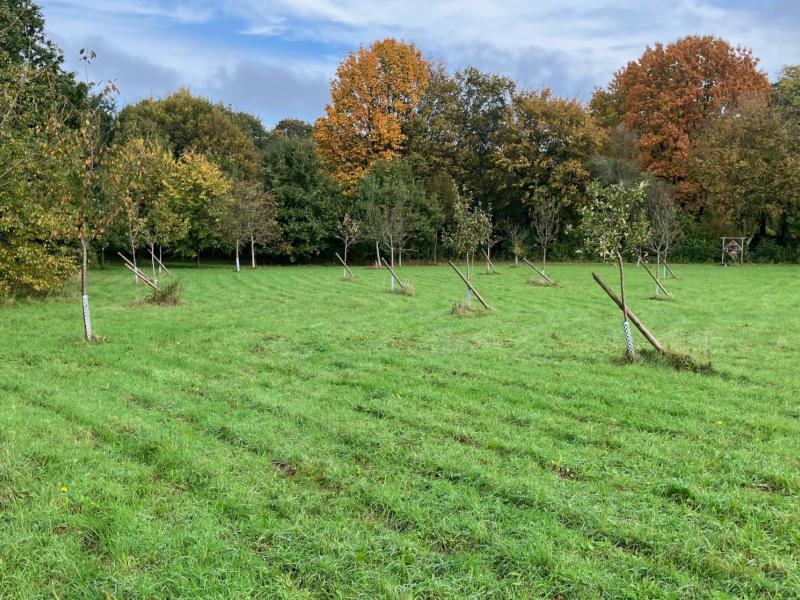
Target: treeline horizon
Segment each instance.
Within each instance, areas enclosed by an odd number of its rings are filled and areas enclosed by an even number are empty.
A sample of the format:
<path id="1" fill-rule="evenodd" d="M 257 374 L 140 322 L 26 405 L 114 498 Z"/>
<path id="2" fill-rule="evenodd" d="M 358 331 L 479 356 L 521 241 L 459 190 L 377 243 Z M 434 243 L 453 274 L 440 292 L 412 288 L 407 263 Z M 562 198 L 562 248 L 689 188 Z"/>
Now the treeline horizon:
<path id="1" fill-rule="evenodd" d="M 561 260 L 585 259 L 576 227 L 590 184 L 646 183 L 651 223 L 663 219 L 658 251 L 689 262 L 719 260 L 721 236 L 743 236 L 751 260 L 797 261 L 800 251 L 800 66 L 787 66 L 772 84 L 750 51 L 711 36 L 687 36 L 667 45 L 655 44 L 622 68 L 587 104 L 553 95 L 549 89 L 525 89 L 509 77 L 469 66 L 451 73 L 443 62 L 426 60 L 416 46 L 389 37 L 348 53 L 337 69 L 325 114 L 313 123 L 287 117 L 268 130 L 258 117 L 181 89 L 161 98 L 147 98 L 116 109 L 113 83 L 80 82 L 63 68 L 63 52 L 46 38 L 40 9 L 30 0 L 5 0 L 0 11 L 0 81 L 3 85 L 0 128 L 0 294 L 43 293 L 54 288 L 77 272 L 81 244 L 90 263 L 120 251 L 149 263 L 157 257 L 233 259 L 241 253 L 249 262 L 304 263 L 335 260 L 335 252 L 356 260 L 374 260 L 378 253 L 427 261 L 455 253 L 451 234 L 464 207 L 485 214 L 492 227 L 481 244 L 488 252 L 512 258 L 536 252 Z M 94 55 L 82 50 L 89 74 Z"/>

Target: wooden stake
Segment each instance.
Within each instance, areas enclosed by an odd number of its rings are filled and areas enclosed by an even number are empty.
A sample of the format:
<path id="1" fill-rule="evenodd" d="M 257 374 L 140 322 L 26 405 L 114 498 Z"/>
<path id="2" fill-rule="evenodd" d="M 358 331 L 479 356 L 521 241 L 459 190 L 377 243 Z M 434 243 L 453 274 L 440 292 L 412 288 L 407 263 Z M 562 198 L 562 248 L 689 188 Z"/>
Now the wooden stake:
<path id="1" fill-rule="evenodd" d="M 452 261 L 453 260 L 448 260 L 448 263 L 459 276 L 469 289 L 475 296 L 484 307 L 487 310 L 491 310 L 491 308 L 481 296 L 478 292 L 468 280 L 460 271 Z"/>
<path id="2" fill-rule="evenodd" d="M 523 261 L 531 267 L 544 279 L 550 284 L 554 284 L 554 283 L 544 272 L 540 270 L 527 259 L 528 258 L 523 257 Z"/>
<path id="3" fill-rule="evenodd" d="M 406 285 L 401 281 L 399 277 L 397 277 L 393 269 L 390 265 L 385 259 L 386 258 L 381 257 L 381 259 L 386 268 L 388 269 L 391 275 L 397 282 L 401 289 L 405 289 Z"/>
<path id="4" fill-rule="evenodd" d="M 486 252 L 482 247 L 481 249 L 483 254 L 487 262 L 487 264 L 491 269 L 494 274 L 498 274 L 499 273 L 494 265 L 492 261 Z"/>
<path id="5" fill-rule="evenodd" d="M 343 266 L 352 278 L 355 279 L 355 275 L 354 274 L 350 269 L 345 262 L 338 253 L 335 253 L 336 256 L 340 261 Z"/>
<path id="6" fill-rule="evenodd" d="M 677 278 L 677 276 L 673 271 L 665 259 L 662 259 L 662 262 L 673 278 Z"/>
<path id="7" fill-rule="evenodd" d="M 148 248 L 149 251 L 151 255 L 154 259 L 159 265 L 167 274 L 171 275 L 171 273 L 158 257 L 153 253 L 151 249 Z"/>
<path id="8" fill-rule="evenodd" d="M 647 328 L 643 325 L 637 316 L 627 307 L 627 313 L 628 319 L 632 322 L 653 347 L 662 355 L 666 355 L 666 350 Z M 622 311 L 623 305 L 619 298 L 599 276 L 593 272 L 592 276 L 597 283 L 616 304 Z"/>
<path id="9" fill-rule="evenodd" d="M 660 289 L 669 297 L 672 297 L 668 290 L 663 286 L 656 276 L 653 275 L 647 264 L 646 260 L 642 258 L 641 264 Z"/>
<path id="10" fill-rule="evenodd" d="M 137 267 L 133 265 L 131 261 L 120 252 L 117 253 L 123 260 L 126 267 L 133 273 L 141 279 L 148 285 L 155 290 L 159 291 L 158 286 Z"/>

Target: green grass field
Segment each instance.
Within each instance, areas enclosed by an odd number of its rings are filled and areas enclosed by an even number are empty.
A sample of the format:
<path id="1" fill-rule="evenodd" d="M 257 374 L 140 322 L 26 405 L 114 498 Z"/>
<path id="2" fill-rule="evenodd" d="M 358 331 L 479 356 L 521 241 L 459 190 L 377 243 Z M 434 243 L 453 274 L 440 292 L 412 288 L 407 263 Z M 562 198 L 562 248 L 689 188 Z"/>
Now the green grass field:
<path id="1" fill-rule="evenodd" d="M 476 286 L 495 309 L 489 316 L 460 318 L 451 314 L 451 302 L 463 299 L 463 286 L 449 267 L 404 267 L 418 297 L 386 293 L 387 273 L 359 267 L 357 282 L 343 282 L 338 267 L 285 267 L 235 273 L 228 268 L 176 269 L 185 289 L 183 306 L 165 308 L 135 303 L 147 293 L 120 268 L 91 272 L 93 324 L 104 343 L 83 343 L 79 301 L 20 302 L 0 307 L 0 598 L 433 598 L 800 597 L 800 270 L 796 267 L 674 266 L 681 278 L 667 281 L 675 301 L 652 301 L 653 287 L 644 271 L 629 267 L 628 303 L 663 343 L 713 363 L 716 373 L 704 375 L 650 363 L 618 364 L 625 351 L 619 312 L 591 279 L 589 265 L 552 265 L 560 289 L 528 286 L 531 270 L 501 265 L 499 276 L 476 275 Z M 594 266 L 610 284 L 616 282 L 613 267 Z"/>

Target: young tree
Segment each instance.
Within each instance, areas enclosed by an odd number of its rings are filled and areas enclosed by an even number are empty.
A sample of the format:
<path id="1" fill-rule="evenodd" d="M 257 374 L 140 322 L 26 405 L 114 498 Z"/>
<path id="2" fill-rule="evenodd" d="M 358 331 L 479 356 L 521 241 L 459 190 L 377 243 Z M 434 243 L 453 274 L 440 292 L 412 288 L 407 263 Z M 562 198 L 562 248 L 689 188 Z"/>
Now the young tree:
<path id="1" fill-rule="evenodd" d="M 280 239 L 281 229 L 277 219 L 277 206 L 274 195 L 268 192 L 259 184 L 244 182 L 237 182 L 233 187 L 232 191 L 234 200 L 233 210 L 241 215 L 245 239 L 249 240 L 251 256 L 251 268 L 256 269 L 256 260 L 255 249 L 256 245 L 268 245 Z"/>
<path id="2" fill-rule="evenodd" d="M 527 202 L 530 208 L 530 214 L 534 233 L 542 252 L 542 272 L 546 274 L 546 262 L 548 249 L 553 245 L 559 230 L 562 206 L 555 196 L 545 192 L 533 193 L 533 197 Z"/>
<path id="3" fill-rule="evenodd" d="M 680 239 L 682 232 L 682 227 L 674 199 L 669 188 L 662 185 L 660 189 L 647 197 L 647 213 L 650 226 L 650 233 L 649 246 L 656 255 L 656 279 L 660 278 L 661 265 L 663 260 L 664 269 L 663 276 L 666 277 L 667 265 L 667 258 L 670 250 Z M 656 287 L 656 295 L 659 295 L 659 286 L 657 282 Z"/>
<path id="4" fill-rule="evenodd" d="M 525 247 L 528 236 L 528 230 L 522 227 L 517 221 L 507 220 L 503 226 L 512 253 L 514 257 L 515 267 L 519 267 L 519 259 L 525 255 Z"/>
<path id="5" fill-rule="evenodd" d="M 620 282 L 620 294 L 623 316 L 623 327 L 626 339 L 628 357 L 635 358 L 635 353 L 628 318 L 628 310 L 625 297 L 624 254 L 636 250 L 646 243 L 649 234 L 644 205 L 646 184 L 631 186 L 621 183 L 605 187 L 595 182 L 589 186 L 589 203 L 579 209 L 582 218 L 581 225 L 587 250 L 598 255 L 607 262 L 615 262 L 618 266 Z"/>
<path id="6" fill-rule="evenodd" d="M 123 224 L 134 267 L 137 266 L 136 250 L 142 243 L 146 243 L 151 254 L 151 265 L 155 279 L 155 244 L 170 241 L 182 224 L 173 208 L 170 196 L 167 192 L 167 181 L 174 176 L 175 164 L 170 154 L 155 143 L 147 142 L 141 138 L 134 138 L 112 146 L 104 168 L 103 184 L 109 193 L 122 203 Z"/>
<path id="7" fill-rule="evenodd" d="M 78 129 L 70 132 L 64 143 L 64 152 L 68 155 L 71 165 L 64 178 L 69 191 L 64 203 L 60 207 L 65 221 L 71 224 L 63 231 L 66 236 L 79 241 L 81 257 L 81 293 L 85 339 L 90 342 L 95 339 L 90 316 L 88 281 L 89 247 L 92 242 L 102 236 L 106 229 L 118 216 L 122 205 L 104 190 L 101 184 L 101 168 L 109 150 L 102 110 L 103 104 L 99 102 L 92 107 L 80 112 Z M 108 97 L 117 90 L 113 83 L 107 83 L 100 87 L 100 97 Z M 95 55 L 93 51 L 81 50 L 81 57 L 88 68 Z M 87 74 L 87 86 L 99 88 L 98 84 L 89 83 Z"/>
<path id="8" fill-rule="evenodd" d="M 337 225 L 337 231 L 338 237 L 344 245 L 344 263 L 347 265 L 349 247 L 354 243 L 358 241 L 361 231 L 361 224 L 351 216 L 349 212 L 346 212 L 341 220 Z"/>
<path id="9" fill-rule="evenodd" d="M 377 162 L 359 183 L 356 193 L 356 206 L 366 237 L 376 243 L 376 254 L 380 254 L 380 245 L 384 246 L 389 252 L 390 264 L 393 268 L 395 257 L 400 258 L 409 239 L 413 236 L 417 239 L 435 235 L 440 217 L 424 186 L 414 178 L 408 163 L 401 160 L 387 162 Z"/>
<path id="10" fill-rule="evenodd" d="M 321 160 L 336 181 L 352 191 L 363 174 L 378 160 L 391 160 L 398 157 L 406 139 L 402 127 L 419 105 L 428 83 L 428 65 L 414 44 L 406 44 L 390 38 L 375 42 L 369 47 L 353 52 L 341 63 L 331 84 L 331 103 L 325 108 L 326 116 L 318 119 L 314 131 Z"/>
<path id="11" fill-rule="evenodd" d="M 472 207 L 470 201 L 460 197 L 454 205 L 453 225 L 451 230 L 445 234 L 445 240 L 453 249 L 456 254 L 464 255 L 466 263 L 466 276 L 468 281 L 472 281 L 474 254 L 481 245 L 485 243 L 491 234 L 492 224 L 488 213 L 478 205 Z M 466 298 L 466 306 L 471 305 L 471 292 L 468 288 Z"/>

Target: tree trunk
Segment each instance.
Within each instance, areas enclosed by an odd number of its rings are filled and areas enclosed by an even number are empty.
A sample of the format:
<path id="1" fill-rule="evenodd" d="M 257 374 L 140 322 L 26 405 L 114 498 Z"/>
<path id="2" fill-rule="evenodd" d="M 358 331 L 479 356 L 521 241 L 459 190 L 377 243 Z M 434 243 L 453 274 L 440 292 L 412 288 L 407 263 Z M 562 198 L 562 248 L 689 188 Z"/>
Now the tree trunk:
<path id="1" fill-rule="evenodd" d="M 93 338 L 89 306 L 88 289 L 88 243 L 85 237 L 82 236 L 80 240 L 81 244 L 81 287 L 82 305 L 85 337 L 86 341 L 91 342 Z"/>
<path id="2" fill-rule="evenodd" d="M 433 258 L 433 262 L 436 263 L 437 261 L 437 252 L 438 236 L 438 232 L 437 235 L 434 240 Z"/>
<path id="3" fill-rule="evenodd" d="M 514 256 L 515 263 L 515 267 L 518 268 L 519 266 L 519 257 L 516 253 Z"/>
<path id="4" fill-rule="evenodd" d="M 251 268 L 254 269 L 256 268 L 255 250 L 254 239 L 254 238 L 251 234 L 250 238 L 251 260 Z"/>
<path id="5" fill-rule="evenodd" d="M 542 251 L 543 251 L 542 260 L 542 272 L 546 274 L 546 267 L 547 249 L 546 245 L 544 245 Z"/>
<path id="6" fill-rule="evenodd" d="M 199 268 L 200 266 L 200 249 L 196 250 L 196 267 Z"/>
<path id="7" fill-rule="evenodd" d="M 628 311 L 625 296 L 624 273 L 624 263 L 622 255 L 618 251 L 617 253 L 618 264 L 620 275 L 620 296 L 622 307 L 624 321 L 623 322 L 623 326 L 626 339 L 627 353 L 630 358 L 635 358 L 635 351 L 628 321 Z"/>
<path id="8" fill-rule="evenodd" d="M 159 253 L 158 257 L 159 261 L 159 273 L 161 273 L 163 261 L 162 254 L 162 246 L 163 245 L 159 244 Z"/>
<path id="9" fill-rule="evenodd" d="M 392 268 L 393 270 L 394 268 L 394 247 L 392 244 L 390 247 L 390 264 Z M 394 277 L 390 274 L 390 287 L 391 291 L 395 291 L 395 281 Z"/>
<path id="10" fill-rule="evenodd" d="M 466 254 L 466 264 L 467 280 L 471 283 L 472 280 L 471 275 L 471 265 L 470 254 L 468 251 Z M 471 289 L 467 285 L 466 298 L 465 303 L 467 307 L 471 306 L 471 302 L 472 294 Z"/>
<path id="11" fill-rule="evenodd" d="M 106 268 L 105 251 L 106 247 L 102 245 L 101 250 L 101 266 L 104 270 Z"/>
<path id="12" fill-rule="evenodd" d="M 235 262 L 236 272 L 240 272 L 240 242 L 238 238 L 237 237 L 235 244 Z"/>
<path id="13" fill-rule="evenodd" d="M 349 244 L 347 243 L 345 243 L 344 250 L 344 261 L 345 265 L 347 264 L 348 252 L 348 248 Z"/>
<path id="14" fill-rule="evenodd" d="M 134 268 L 138 268 L 136 254 L 136 249 L 134 241 L 132 237 L 131 238 L 132 261 L 133 262 Z M 138 275 L 134 272 L 134 281 L 137 285 L 139 283 L 139 279 Z"/>
<path id="15" fill-rule="evenodd" d="M 376 264 L 379 269 L 381 266 L 380 254 L 379 243 L 377 239 L 375 240 L 376 260 Z"/>
<path id="16" fill-rule="evenodd" d="M 660 250 L 657 250 L 657 263 L 655 272 L 656 278 L 656 290 L 655 294 L 657 298 L 660 292 L 659 279 L 661 267 L 661 257 Z"/>
<path id="17" fill-rule="evenodd" d="M 153 276 L 153 281 L 157 284 L 157 276 L 155 262 L 155 254 L 154 252 L 155 248 L 153 243 L 148 243 L 148 245 L 151 256 L 151 268 Z"/>

